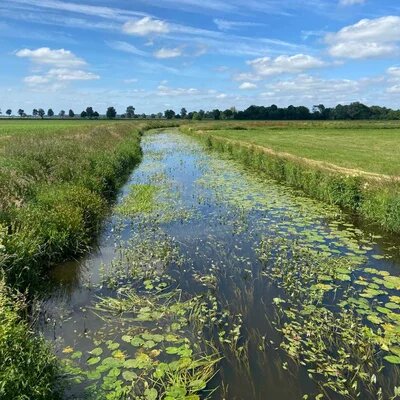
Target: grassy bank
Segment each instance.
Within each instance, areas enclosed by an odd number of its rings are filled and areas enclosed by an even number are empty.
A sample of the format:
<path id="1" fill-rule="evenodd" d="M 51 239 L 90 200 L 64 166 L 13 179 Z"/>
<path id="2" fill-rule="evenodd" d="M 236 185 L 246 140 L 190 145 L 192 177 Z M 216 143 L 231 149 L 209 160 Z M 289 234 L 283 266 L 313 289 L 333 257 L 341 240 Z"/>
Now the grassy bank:
<path id="1" fill-rule="evenodd" d="M 28 307 L 24 296 L 19 295 L 17 290 L 30 291 L 46 278 L 46 274 L 53 263 L 81 254 L 88 250 L 118 190 L 132 169 L 141 159 L 140 137 L 145 130 L 160 127 L 160 123 L 58 122 L 39 121 L 27 122 L 14 121 L 0 125 L 0 349 L 0 398 L 29 399 L 57 399 L 56 387 L 58 381 L 59 367 L 55 357 L 42 338 L 37 336 L 28 322 Z"/>
<path id="2" fill-rule="evenodd" d="M 400 127 L 395 124 L 384 125 L 377 123 L 370 126 L 363 123 L 270 123 L 247 123 L 225 123 L 201 124 L 183 127 L 183 131 L 200 138 L 210 147 L 229 154 L 233 157 L 240 160 L 246 165 L 303 191 L 306 195 L 329 203 L 338 205 L 359 215 L 367 221 L 379 225 L 386 230 L 400 233 L 400 185 L 397 174 L 400 174 L 400 164 L 396 158 L 399 150 Z"/>
<path id="3" fill-rule="evenodd" d="M 0 145 L 0 222 L 2 230 L 6 232 L 2 242 L 6 256 L 2 268 L 9 285 L 24 288 L 35 283 L 51 264 L 83 253 L 88 249 L 100 225 L 117 190 L 125 181 L 130 171 L 141 160 L 140 135 L 144 130 L 160 126 L 160 123 L 86 122 L 21 122 L 17 121 L 13 123 L 9 122 L 1 126 Z"/>
<path id="4" fill-rule="evenodd" d="M 35 282 L 51 263 L 62 260 L 86 251 L 99 227 L 107 208 L 107 204 L 124 181 L 128 172 L 141 160 L 140 139 L 140 127 L 130 124 L 87 124 L 63 125 L 52 130 L 44 123 L 31 123 L 29 128 L 17 122 L 14 131 L 10 131 L 9 135 L 3 135 L 0 144 L 2 155 L 0 162 L 0 223 L 7 233 L 2 241 L 7 256 L 3 265 L 6 278 L 11 285 L 25 288 Z"/>
<path id="5" fill-rule="evenodd" d="M 23 297 L 12 294 L 10 290 L 6 288 L 4 281 L 0 280 L 0 399 L 30 400 L 45 400 L 58 398 L 57 389 L 54 383 L 59 372 L 58 365 L 55 356 L 42 338 L 36 336 L 26 320 L 26 306 Z"/>

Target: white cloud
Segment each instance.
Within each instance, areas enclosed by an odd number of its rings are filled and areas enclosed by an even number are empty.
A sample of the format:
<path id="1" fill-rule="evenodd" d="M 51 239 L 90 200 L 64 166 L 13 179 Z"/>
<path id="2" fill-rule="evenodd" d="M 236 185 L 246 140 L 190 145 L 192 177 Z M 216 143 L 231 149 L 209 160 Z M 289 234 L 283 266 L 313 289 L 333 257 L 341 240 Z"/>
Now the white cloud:
<path id="1" fill-rule="evenodd" d="M 45 76 L 37 75 L 31 75 L 33 76 L 28 76 L 24 78 L 24 82 L 30 86 L 34 86 L 44 84 L 49 82 L 49 78 Z"/>
<path id="2" fill-rule="evenodd" d="M 390 87 L 386 90 L 388 92 L 386 93 L 395 94 L 400 94 L 400 83 L 399 85 L 395 85 Z"/>
<path id="3" fill-rule="evenodd" d="M 287 80 L 281 80 L 267 84 L 266 90 L 262 95 L 264 99 L 269 101 L 287 105 L 292 104 L 310 105 L 323 103 L 331 106 L 340 103 L 349 103 L 355 101 L 367 101 L 369 100 L 376 101 L 376 88 L 382 88 L 383 78 L 363 78 L 355 80 L 351 79 L 329 79 L 302 74 L 293 79 Z"/>
<path id="4" fill-rule="evenodd" d="M 285 55 L 281 55 L 275 58 L 265 57 L 255 59 L 246 63 L 251 66 L 253 70 L 251 73 L 242 73 L 235 76 L 235 80 L 244 81 L 254 81 L 262 79 L 266 77 L 288 73 L 300 73 L 308 70 L 322 67 L 327 64 L 323 61 L 313 56 L 302 54 L 298 54 L 291 56 Z"/>
<path id="5" fill-rule="evenodd" d="M 78 80 L 76 81 L 89 80 L 96 80 L 100 78 L 99 76 L 90 72 L 85 71 L 81 70 L 74 70 L 63 68 L 65 69 L 50 69 L 46 76 L 49 78 L 59 81 L 73 81 Z"/>
<path id="6" fill-rule="evenodd" d="M 162 34 L 169 33 L 170 29 L 167 23 L 163 21 L 151 18 L 152 17 L 144 17 L 144 18 L 137 20 L 130 21 L 126 22 L 123 26 L 123 32 L 128 34 L 142 36 L 146 36 L 152 34 Z"/>
<path id="7" fill-rule="evenodd" d="M 387 16 L 375 19 L 364 19 L 353 25 L 345 27 L 336 33 L 328 33 L 325 38 L 330 47 L 329 50 L 330 54 L 335 57 L 357 59 L 391 56 L 397 53 L 399 49 L 398 45 L 400 41 L 400 17 L 396 16 Z"/>
<path id="8" fill-rule="evenodd" d="M 157 89 L 157 95 L 162 96 L 169 96 L 167 97 L 174 96 L 185 96 L 190 95 L 190 96 L 199 94 L 199 90 L 194 88 L 171 88 L 164 85 L 160 85 Z"/>
<path id="9" fill-rule="evenodd" d="M 359 4 L 363 4 L 367 1 L 365 0 L 340 0 L 339 3 L 340 5 L 345 6 L 349 6 Z"/>
<path id="10" fill-rule="evenodd" d="M 155 57 L 161 59 L 165 59 L 178 57 L 182 55 L 182 49 L 178 48 L 162 48 L 157 51 L 154 54 Z"/>
<path id="11" fill-rule="evenodd" d="M 28 58 L 35 64 L 39 64 L 42 71 L 46 65 L 49 69 L 41 74 L 26 76 L 23 81 L 30 87 L 38 87 L 43 86 L 47 87 L 58 88 L 67 82 L 76 81 L 83 81 L 96 80 L 100 78 L 99 76 L 91 72 L 86 71 L 82 68 L 87 66 L 86 62 L 68 50 L 62 49 L 54 50 L 47 48 L 39 48 L 35 50 L 25 49 L 20 50 L 15 53 L 17 57 Z"/>
<path id="12" fill-rule="evenodd" d="M 400 79 L 400 67 L 390 67 L 387 71 L 387 72 L 391 77 L 398 78 Z"/>
<path id="13" fill-rule="evenodd" d="M 64 68 L 58 69 L 51 69 L 46 73 L 42 75 L 34 75 L 25 77 L 24 81 L 28 86 L 33 87 L 41 86 L 51 84 L 59 84 L 64 83 L 70 81 L 83 81 L 96 80 L 100 78 L 98 75 L 88 72 L 81 70 L 76 70 Z"/>
<path id="14" fill-rule="evenodd" d="M 43 47 L 35 50 L 25 49 L 20 50 L 15 53 L 17 57 L 25 58 L 29 58 L 33 62 L 40 64 L 54 65 L 58 67 L 67 67 L 72 68 L 85 66 L 86 62 L 78 57 L 69 50 L 61 49 L 53 50 L 47 47 Z"/>
<path id="15" fill-rule="evenodd" d="M 243 82 L 239 87 L 239 89 L 243 90 L 247 90 L 256 89 L 257 87 L 257 85 L 253 83 L 249 82 Z"/>

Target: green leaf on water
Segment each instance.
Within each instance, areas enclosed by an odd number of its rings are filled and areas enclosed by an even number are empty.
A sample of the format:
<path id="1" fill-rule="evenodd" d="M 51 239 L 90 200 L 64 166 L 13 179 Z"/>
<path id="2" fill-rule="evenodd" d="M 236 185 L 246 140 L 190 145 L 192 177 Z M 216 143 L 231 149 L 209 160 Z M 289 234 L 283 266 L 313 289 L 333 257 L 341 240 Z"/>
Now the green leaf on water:
<path id="1" fill-rule="evenodd" d="M 133 381 L 137 379 L 137 374 L 131 371 L 124 371 L 122 374 L 123 379 L 127 381 Z"/>
<path id="2" fill-rule="evenodd" d="M 109 343 L 107 347 L 108 347 L 108 349 L 112 351 L 117 349 L 121 346 L 120 345 L 119 343 L 118 343 L 113 342 Z"/>
<path id="3" fill-rule="evenodd" d="M 393 310 L 399 309 L 400 307 L 400 305 L 390 302 L 388 303 L 386 303 L 385 306 L 387 308 Z"/>
<path id="4" fill-rule="evenodd" d="M 125 343 L 130 343 L 133 338 L 131 337 L 133 336 L 125 335 L 123 336 L 122 337 L 122 341 L 127 342 Z"/>
<path id="5" fill-rule="evenodd" d="M 100 356 L 103 352 L 104 351 L 100 348 L 96 348 L 94 349 L 88 353 L 94 356 Z"/>
<path id="6" fill-rule="evenodd" d="M 101 358 L 99 357 L 91 357 L 93 358 L 89 358 L 87 361 L 87 364 L 90 365 L 94 365 L 100 362 Z"/>
<path id="7" fill-rule="evenodd" d="M 399 365 L 400 363 L 400 356 L 392 355 L 388 355 L 390 356 L 385 356 L 384 359 L 390 363 L 393 364 Z"/>
<path id="8" fill-rule="evenodd" d="M 154 388 L 147 388 L 144 393 L 146 400 L 157 400 L 158 394 L 157 390 Z"/>
<path id="9" fill-rule="evenodd" d="M 75 352 L 71 355 L 71 359 L 77 359 L 81 358 L 83 354 L 82 353 L 81 351 L 77 351 Z"/>

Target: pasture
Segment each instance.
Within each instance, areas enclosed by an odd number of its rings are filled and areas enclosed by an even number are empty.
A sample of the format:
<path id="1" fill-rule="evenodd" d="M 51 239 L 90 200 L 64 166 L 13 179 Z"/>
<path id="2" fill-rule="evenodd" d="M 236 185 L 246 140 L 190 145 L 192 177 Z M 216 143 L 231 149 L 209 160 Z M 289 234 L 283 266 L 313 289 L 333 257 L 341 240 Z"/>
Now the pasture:
<path id="1" fill-rule="evenodd" d="M 302 158 L 323 163 L 328 163 L 335 166 L 357 171 L 361 171 L 392 176 L 400 176 L 400 121 L 350 121 L 306 122 L 302 121 L 290 122 L 286 121 L 270 122 L 222 122 L 218 124 L 207 123 L 198 127 L 215 136 L 261 146 L 272 150 L 278 153 L 285 153 Z"/>

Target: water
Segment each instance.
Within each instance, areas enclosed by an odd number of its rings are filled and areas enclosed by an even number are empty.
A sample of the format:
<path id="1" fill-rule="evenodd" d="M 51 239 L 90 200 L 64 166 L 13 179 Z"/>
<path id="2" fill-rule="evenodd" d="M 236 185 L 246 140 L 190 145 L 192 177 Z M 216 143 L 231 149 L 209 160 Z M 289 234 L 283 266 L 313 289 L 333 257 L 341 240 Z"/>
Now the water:
<path id="1" fill-rule="evenodd" d="M 285 298 L 287 291 L 266 272 L 266 264 L 260 261 L 258 249 L 262 240 L 279 238 L 316 251 L 328 257 L 346 256 L 358 267 L 351 271 L 351 280 L 365 277 L 365 266 L 387 271 L 394 276 L 399 276 L 400 262 L 398 242 L 393 238 L 361 225 L 337 209 L 304 197 L 298 192 L 246 170 L 242 166 L 215 153 L 209 153 L 193 139 L 173 131 L 144 136 L 142 144 L 144 155 L 143 162 L 133 173 L 117 199 L 121 205 L 129 196 L 132 185 L 152 183 L 160 188 L 155 208 L 149 215 L 122 216 L 115 212 L 106 223 L 97 249 L 83 259 L 56 266 L 52 274 L 52 289 L 42 308 L 40 328 L 48 339 L 53 342 L 61 359 L 69 359 L 72 353 L 78 368 L 86 371 L 90 350 L 104 346 L 117 357 L 135 357 L 145 350 L 136 351 L 121 340 L 123 333 L 132 332 L 143 323 L 118 317 L 105 318 L 96 307 L 100 297 L 115 297 L 128 287 L 139 288 L 138 284 L 123 273 L 121 265 L 135 262 L 138 254 L 155 269 L 160 268 L 162 281 L 164 273 L 171 291 L 179 288 L 185 298 L 202 294 L 216 299 L 220 315 L 226 310 L 231 330 L 238 325 L 239 335 L 235 351 L 217 345 L 222 359 L 218 363 L 218 370 L 207 388 L 218 388 L 210 395 L 212 399 L 299 399 L 308 394 L 311 399 L 322 392 L 317 379 L 310 379 L 307 370 L 309 366 L 296 364 L 279 345 L 283 340 L 274 298 Z M 99 386 L 120 379 L 118 368 L 114 368 L 116 377 L 110 379 L 94 374 L 91 379 L 77 379 L 66 391 L 66 398 L 84 398 L 89 383 Z M 383 399 L 395 385 L 398 374 L 391 365 L 386 365 L 381 381 L 388 387 Z M 384 305 L 389 295 L 399 295 L 396 281 L 386 297 L 372 298 L 375 306 Z M 152 332 L 167 332 L 164 322 L 155 326 L 148 322 L 143 325 Z M 200 340 L 189 328 L 181 328 L 178 334 L 186 335 L 193 341 Z M 171 253 L 165 266 L 157 256 L 167 248 Z M 211 340 L 219 330 L 215 328 L 203 336 Z M 325 395 L 334 398 L 344 398 L 327 389 Z M 111 343 L 115 343 L 124 355 L 116 352 Z M 330 298 L 330 303 L 334 305 L 337 298 Z M 165 351 L 165 345 L 161 350 L 161 359 Z"/>

